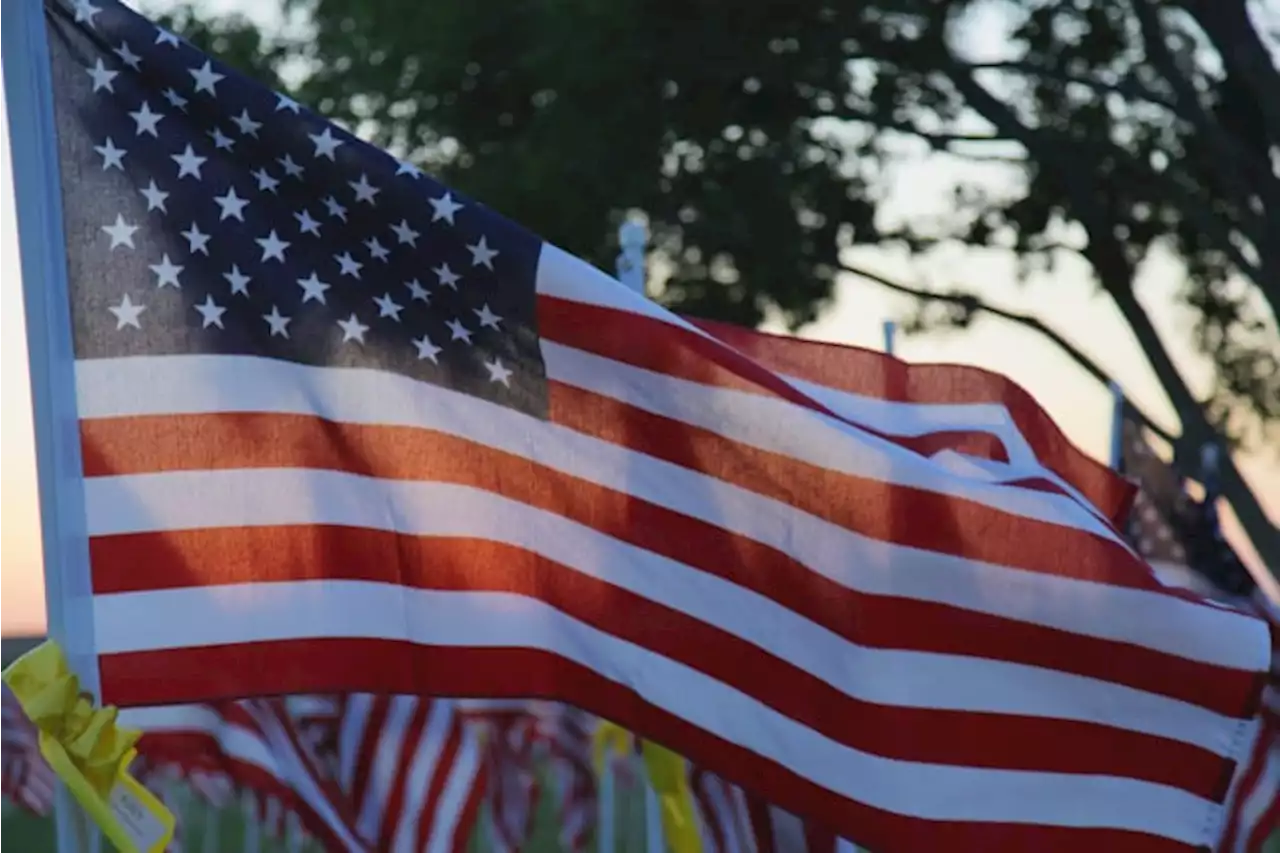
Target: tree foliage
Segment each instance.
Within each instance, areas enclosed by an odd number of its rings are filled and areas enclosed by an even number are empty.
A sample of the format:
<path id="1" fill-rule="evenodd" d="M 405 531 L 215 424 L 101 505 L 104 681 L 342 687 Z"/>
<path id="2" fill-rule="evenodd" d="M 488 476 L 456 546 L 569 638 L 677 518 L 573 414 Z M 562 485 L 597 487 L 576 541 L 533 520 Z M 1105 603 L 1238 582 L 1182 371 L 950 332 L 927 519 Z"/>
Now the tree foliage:
<path id="1" fill-rule="evenodd" d="M 649 217 L 664 301 L 681 311 L 752 325 L 773 314 L 798 328 L 823 309 L 850 246 L 904 246 L 919 254 L 955 244 L 1006 249 L 1029 271 L 1051 267 L 1066 254 L 1081 255 L 1131 327 L 1181 418 L 1186 453 L 1213 437 L 1213 428 L 1255 429 L 1280 419 L 1280 178 L 1280 76 L 1264 7 L 1241 0 L 801 0 L 551 0 L 477 3 L 458 0 L 279 0 L 286 25 L 262 33 L 240 18 L 203 19 L 182 9 L 173 24 L 192 40 L 439 174 L 445 181 L 528 225 L 555 243 L 610 268 L 618 218 L 635 209 Z M 1193 396 L 1134 292 L 1138 271 L 1157 252 L 1177 259 L 1183 272 L 1179 298 L 1195 312 L 1194 343 L 1215 365 L 1217 382 L 1208 400 Z M 925 151 L 963 165 L 946 216 L 889 216 L 891 175 Z M 915 325 L 966 324 L 983 303 L 970 294 L 923 302 Z M 1276 533 L 1231 468 L 1225 484 L 1260 549 L 1277 548 Z"/>

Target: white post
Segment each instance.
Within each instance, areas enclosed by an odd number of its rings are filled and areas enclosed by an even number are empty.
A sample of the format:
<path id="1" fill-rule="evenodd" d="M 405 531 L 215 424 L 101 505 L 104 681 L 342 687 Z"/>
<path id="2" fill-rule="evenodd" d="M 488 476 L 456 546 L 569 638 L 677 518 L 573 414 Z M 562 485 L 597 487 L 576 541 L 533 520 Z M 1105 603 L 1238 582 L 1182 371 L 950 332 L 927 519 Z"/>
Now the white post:
<path id="1" fill-rule="evenodd" d="M 882 329 L 884 349 L 885 353 L 892 356 L 895 352 L 896 322 L 891 320 L 883 321 Z"/>
<path id="2" fill-rule="evenodd" d="M 60 644 L 83 689 L 100 698 L 100 684 L 95 649 L 90 569 L 86 531 L 66 253 L 50 60 L 42 0 L 5 0 L 0 6 L 0 38 L 15 195 L 32 398 L 49 637 Z M 55 808 L 58 853 L 90 850 L 88 819 L 61 784 L 57 788 Z"/>
<path id="3" fill-rule="evenodd" d="M 259 853 L 261 847 L 262 827 L 261 816 L 259 812 L 257 799 L 250 791 L 244 790 L 241 799 L 241 805 L 244 821 L 243 853 Z"/>
<path id="4" fill-rule="evenodd" d="M 641 756 L 636 757 L 644 784 L 644 806 L 646 853 L 664 853 L 665 849 L 664 837 L 659 800 L 648 774 L 647 768 Z"/>
<path id="5" fill-rule="evenodd" d="M 597 837 L 599 853 L 616 853 L 615 823 L 615 810 L 616 804 L 614 758 L 611 750 L 606 749 L 600 775 L 600 789 L 598 795 Z"/>
<path id="6" fill-rule="evenodd" d="M 648 236 L 646 225 L 633 220 L 627 220 L 619 227 L 619 243 L 621 251 L 617 259 L 617 276 L 620 281 L 634 291 L 642 295 L 646 295 L 646 270 L 645 253 Z"/>
<path id="7" fill-rule="evenodd" d="M 1113 381 L 1109 385 L 1109 389 L 1112 395 L 1112 425 L 1110 455 L 1110 467 L 1118 472 L 1122 467 L 1123 441 L 1123 425 L 1125 406 L 1125 394 L 1117 383 Z"/>

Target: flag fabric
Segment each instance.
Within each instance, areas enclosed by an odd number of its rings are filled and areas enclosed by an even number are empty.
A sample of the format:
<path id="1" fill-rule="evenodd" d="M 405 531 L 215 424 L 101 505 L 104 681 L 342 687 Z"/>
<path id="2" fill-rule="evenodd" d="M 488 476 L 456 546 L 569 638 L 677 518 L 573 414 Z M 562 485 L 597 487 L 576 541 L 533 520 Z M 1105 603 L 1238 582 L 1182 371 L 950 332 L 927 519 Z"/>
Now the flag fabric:
<path id="1" fill-rule="evenodd" d="M 356 831 L 372 849 L 397 853 L 460 853 L 465 849 L 484 790 L 483 758 L 478 738 L 466 725 L 454 702 L 448 700 L 401 696 L 358 694 L 345 697 L 338 740 L 338 784 L 353 804 Z"/>
<path id="2" fill-rule="evenodd" d="M 1137 419 L 1127 412 L 1121 418 L 1120 470 L 1135 480 L 1138 490 L 1125 529 L 1134 547 L 1167 582 L 1190 588 L 1259 616 L 1271 626 L 1272 652 L 1271 671 L 1263 693 L 1259 727 L 1250 750 L 1236 768 L 1227 800 L 1226 816 L 1217 849 L 1223 853 L 1259 853 L 1271 835 L 1280 829 L 1280 610 L 1264 593 L 1222 533 L 1216 509 L 1219 485 L 1216 468 L 1210 464 L 1196 474 L 1206 492 L 1200 501 L 1187 494 L 1182 473 L 1159 457 L 1146 439 Z"/>
<path id="3" fill-rule="evenodd" d="M 1146 439 L 1140 424 L 1131 414 L 1120 420 L 1120 471 L 1135 481 L 1138 487 L 1130 513 L 1122 527 L 1133 546 L 1161 576 L 1207 595 L 1247 598 L 1257 589 L 1257 584 L 1239 557 L 1222 536 L 1216 510 L 1216 490 L 1211 483 L 1204 500 L 1198 501 L 1189 495 L 1184 486 L 1185 477 L 1160 457 Z"/>
<path id="4" fill-rule="evenodd" d="M 2 692 L 2 749 L 0 753 L 0 790 L 12 803 L 37 816 L 46 816 L 51 813 L 54 801 L 56 776 L 39 751 L 37 729 L 23 710 L 16 697 L 7 685 L 0 685 Z"/>
<path id="5" fill-rule="evenodd" d="M 485 798 L 491 829 L 490 848 L 498 853 L 519 853 L 531 840 L 544 787 L 538 777 L 535 750 L 537 735 L 536 719 L 530 714 L 522 711 L 517 713 L 488 714 L 483 717 L 471 717 L 472 725 L 483 734 L 486 774 Z"/>
<path id="6" fill-rule="evenodd" d="M 104 702 L 150 706 L 290 691 L 549 698 L 604 716 L 876 851 L 946 848 L 1186 850 L 1213 840 L 1267 659 L 1260 621 L 1165 590 L 1124 542 L 1087 482 L 1059 464 L 973 451 L 932 419 L 938 410 L 848 389 L 835 379 L 832 349 L 820 377 L 788 377 L 769 368 L 761 354 L 692 326 L 486 208 L 244 77 L 109 0 L 46 3 L 74 336 L 97 653 Z M 1033 454 L 1052 451 L 1005 407 Z"/>
<path id="7" fill-rule="evenodd" d="M 179 705 L 122 710 L 121 723 L 144 731 L 138 749 L 153 766 L 177 765 L 188 779 L 197 774 L 223 774 L 252 795 L 258 811 L 256 816 L 274 835 L 281 835 L 286 812 L 296 813 L 307 831 L 330 850 L 359 851 L 371 850 L 354 831 L 354 817 L 348 804 L 300 736 L 281 699 L 255 699 L 211 705 Z"/>
<path id="8" fill-rule="evenodd" d="M 739 787 L 712 773 L 690 765 L 690 783 L 699 821 L 704 853 L 758 853 L 753 836 L 753 828 L 745 792 Z"/>
<path id="9" fill-rule="evenodd" d="M 535 703 L 533 712 L 536 722 L 536 737 L 535 752 L 541 753 L 549 769 L 553 782 L 552 787 L 561 848 L 572 853 L 584 850 L 596 823 L 598 808 L 596 778 L 592 760 L 594 719 L 581 710 L 559 703 Z"/>

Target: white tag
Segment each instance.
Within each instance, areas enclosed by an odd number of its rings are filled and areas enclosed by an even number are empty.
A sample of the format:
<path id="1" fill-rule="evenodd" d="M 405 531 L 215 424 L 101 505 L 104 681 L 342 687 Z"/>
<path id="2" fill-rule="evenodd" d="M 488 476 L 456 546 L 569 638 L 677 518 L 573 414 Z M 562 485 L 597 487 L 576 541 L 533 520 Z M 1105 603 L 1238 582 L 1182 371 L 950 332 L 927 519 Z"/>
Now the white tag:
<path id="1" fill-rule="evenodd" d="M 148 851 L 154 848 L 164 837 L 166 830 L 160 819 L 149 810 L 125 784 L 114 784 L 111 790 L 108 801 L 109 807 L 121 826 L 139 850 Z"/>

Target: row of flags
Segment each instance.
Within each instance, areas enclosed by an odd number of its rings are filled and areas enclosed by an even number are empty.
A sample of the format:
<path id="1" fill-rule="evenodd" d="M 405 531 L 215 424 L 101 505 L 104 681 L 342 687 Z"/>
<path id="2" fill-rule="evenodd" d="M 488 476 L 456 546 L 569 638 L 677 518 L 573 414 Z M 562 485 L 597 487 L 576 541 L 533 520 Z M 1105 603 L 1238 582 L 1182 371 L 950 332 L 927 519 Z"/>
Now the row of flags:
<path id="1" fill-rule="evenodd" d="M 49 557 L 50 570 L 85 572 L 51 588 L 92 589 L 83 623 L 61 640 L 100 700 L 154 716 L 145 729 L 219 747 L 243 776 L 290 781 L 278 800 L 312 814 L 310 830 L 338 850 L 420 843 L 444 850 L 451 831 L 403 807 L 427 802 L 462 819 L 485 763 L 444 701 L 410 697 L 542 698 L 625 726 L 799 821 L 798 834 L 771 817 L 764 837 L 851 838 L 873 850 L 1183 850 L 1219 844 L 1229 809 L 1266 791 L 1275 726 L 1262 692 L 1274 672 L 1274 632 L 1256 605 L 1225 606 L 1163 584 L 1123 532 L 1133 486 L 1071 445 L 1030 396 L 1003 377 L 975 369 L 901 363 L 882 355 L 679 318 L 518 226 L 108 0 L 45 0 L 32 54 L 34 93 L 55 124 L 13 123 L 60 166 L 57 186 L 17 169 L 23 252 L 56 251 L 49 281 L 28 279 L 28 300 L 68 299 L 32 310 L 70 324 L 73 342 L 34 330 L 41 362 L 75 368 L 48 381 L 74 389 L 81 455 L 55 460 L 83 472 L 59 507 L 82 485 L 89 561 Z M 364 726 L 346 739 L 291 715 L 280 694 L 369 696 Z M 538 791 L 519 777 L 502 788 L 514 840 Z M 555 741 L 518 726 L 499 738 L 513 756 Z M 22 215 L 23 200 L 61 198 L 61 221 Z M 362 746 L 391 727 L 397 745 L 384 754 Z M 337 744 L 338 773 L 318 762 L 323 743 Z M 42 438 L 44 461 L 75 446 Z M 571 841 L 582 819 L 567 808 L 561 816 Z"/>
<path id="2" fill-rule="evenodd" d="M 538 810 L 546 797 L 558 829 L 560 851 L 586 851 L 596 829 L 599 766 L 592 757 L 596 723 L 580 711 L 543 702 L 513 703 L 496 712 L 481 702 L 358 694 L 245 700 L 212 706 L 175 706 L 125 711 L 122 723 L 144 727 L 134 773 L 161 796 L 180 819 L 170 850 L 209 853 L 223 849 L 216 833 L 219 821 L 202 820 L 203 834 L 188 835 L 181 819 L 192 812 L 183 795 L 194 792 L 205 809 L 216 813 L 241 806 L 251 832 L 287 841 L 287 850 L 315 844 L 334 851 L 464 851 L 484 813 L 486 849 L 514 853 L 529 849 Z M 853 853 L 856 848 L 697 767 L 688 771 L 701 852 L 710 853 Z M 45 817 L 53 807 L 53 775 L 35 745 L 34 729 L 10 691 L 5 690 L 5 797 L 27 811 Z M 627 792 L 643 783 L 643 770 L 625 756 L 605 755 Z"/>

